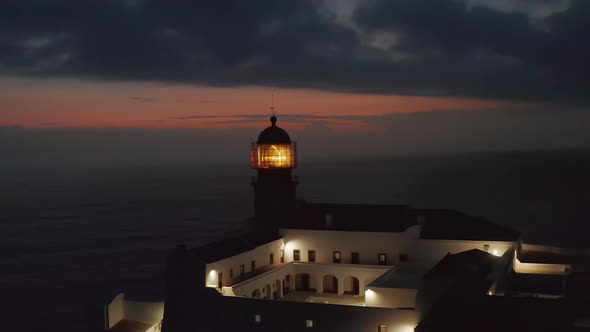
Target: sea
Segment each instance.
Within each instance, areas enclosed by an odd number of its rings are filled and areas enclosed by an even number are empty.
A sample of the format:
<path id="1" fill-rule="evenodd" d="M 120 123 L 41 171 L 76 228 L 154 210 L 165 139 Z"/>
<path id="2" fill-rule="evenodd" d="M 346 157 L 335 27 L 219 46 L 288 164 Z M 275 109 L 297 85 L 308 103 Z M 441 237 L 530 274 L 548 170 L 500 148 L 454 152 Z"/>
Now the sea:
<path id="1" fill-rule="evenodd" d="M 0 323 L 7 331 L 104 331 L 104 307 L 119 291 L 147 299 L 162 299 L 165 293 L 164 276 L 166 257 L 177 244 L 198 245 L 227 236 L 239 230 L 253 211 L 252 189 L 249 184 L 254 172 L 247 163 L 229 163 L 221 164 L 133 164 L 25 166 L 0 166 Z M 527 242 L 590 249 L 590 150 L 554 150 L 549 151 L 464 153 L 465 154 L 321 160 L 301 162 L 295 172 L 299 180 L 298 197 L 314 202 L 404 204 L 415 207 L 454 209 L 518 229 Z"/>

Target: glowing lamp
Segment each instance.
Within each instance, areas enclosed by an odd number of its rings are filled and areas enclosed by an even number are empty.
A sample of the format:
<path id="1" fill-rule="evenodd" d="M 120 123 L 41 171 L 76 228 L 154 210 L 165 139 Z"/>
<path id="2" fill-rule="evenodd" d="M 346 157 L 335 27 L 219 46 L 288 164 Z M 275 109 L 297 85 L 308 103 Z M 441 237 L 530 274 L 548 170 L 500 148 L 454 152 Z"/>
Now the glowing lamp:
<path id="1" fill-rule="evenodd" d="M 252 143 L 251 150 L 251 166 L 255 169 L 282 169 L 295 168 L 297 163 L 296 152 L 296 143 L 292 141 L 287 133 L 276 125 L 277 118 L 274 116 L 270 118 L 272 124 L 261 133 L 256 143 Z"/>
<path id="2" fill-rule="evenodd" d="M 292 168 L 296 167 L 296 143 L 294 142 L 287 144 L 264 144 L 252 143 L 251 154 L 251 165 L 253 169 L 288 168 Z"/>

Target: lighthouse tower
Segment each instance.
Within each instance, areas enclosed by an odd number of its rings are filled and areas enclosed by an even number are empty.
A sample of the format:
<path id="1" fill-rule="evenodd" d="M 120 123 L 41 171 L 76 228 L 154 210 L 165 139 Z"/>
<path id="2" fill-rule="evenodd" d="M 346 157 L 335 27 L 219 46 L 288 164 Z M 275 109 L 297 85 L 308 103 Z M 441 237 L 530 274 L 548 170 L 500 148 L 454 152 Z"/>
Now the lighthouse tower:
<path id="1" fill-rule="evenodd" d="M 277 118 L 274 114 L 270 119 L 271 125 L 260 133 L 257 140 L 251 147 L 251 167 L 257 170 L 257 176 L 252 183 L 254 190 L 254 200 L 256 227 L 261 230 L 270 230 L 277 229 L 280 225 L 281 221 L 288 217 L 295 207 L 296 187 L 296 182 L 293 177 L 291 170 L 297 166 L 296 143 L 292 141 L 286 131 L 276 125 Z"/>

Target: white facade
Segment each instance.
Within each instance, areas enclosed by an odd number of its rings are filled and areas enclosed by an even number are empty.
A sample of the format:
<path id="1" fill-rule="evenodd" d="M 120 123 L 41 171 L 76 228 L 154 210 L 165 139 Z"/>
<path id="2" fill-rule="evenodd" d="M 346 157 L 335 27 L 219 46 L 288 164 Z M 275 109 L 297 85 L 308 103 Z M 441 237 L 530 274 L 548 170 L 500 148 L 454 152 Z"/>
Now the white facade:
<path id="1" fill-rule="evenodd" d="M 369 306 L 395 308 L 414 308 L 419 282 L 423 274 L 449 253 L 453 254 L 473 249 L 485 250 L 499 257 L 515 247 L 515 242 L 420 239 L 421 225 L 415 225 L 400 233 L 321 230 L 280 229 L 280 233 L 283 237 L 275 241 L 259 246 L 254 249 L 206 265 L 206 286 L 219 289 L 223 295 L 272 299 L 281 299 L 289 291 L 304 291 L 318 293 L 328 293 L 361 297 L 362 305 Z M 396 286 L 382 287 L 373 287 L 368 293 L 372 296 L 367 296 L 367 286 L 392 268 L 396 277 L 411 270 L 411 281 Z M 245 270 L 244 280 L 239 277 L 241 269 Z M 270 264 L 270 254 L 273 254 L 273 265 Z M 255 264 L 255 270 L 250 269 L 253 260 Z M 220 288 L 219 278 L 220 274 L 223 280 Z"/>
<path id="2" fill-rule="evenodd" d="M 223 298 L 238 298 L 312 302 L 328 305 L 360 306 L 377 310 L 393 310 L 391 314 L 401 315 L 405 318 L 397 322 L 388 322 L 388 331 L 411 331 L 421 315 L 447 286 L 445 281 L 421 282 L 422 276 L 446 255 L 459 253 L 473 249 L 478 249 L 497 256 L 507 255 L 513 258 L 512 265 L 516 273 L 566 274 L 569 264 L 523 263 L 518 258 L 518 251 L 524 248 L 559 252 L 559 248 L 542 248 L 538 246 L 518 245 L 514 242 L 420 239 L 421 225 L 415 225 L 400 233 L 285 229 L 280 230 L 281 238 L 258 246 L 253 249 L 205 264 L 205 287 L 216 289 Z M 106 327 L 110 328 L 123 319 L 138 320 L 151 323 L 150 331 L 156 331 L 162 318 L 163 303 L 150 304 L 125 300 L 123 295 L 118 295 L 107 307 Z M 421 303 L 416 303 L 420 292 L 431 294 L 422 297 Z M 296 261 L 296 250 L 299 257 Z"/>
<path id="3" fill-rule="evenodd" d="M 280 264 L 280 251 L 284 244 L 283 238 L 260 246 L 252 250 L 241 253 L 237 255 L 222 259 L 218 261 L 207 264 L 206 269 L 206 287 L 219 287 L 219 278 L 220 272 L 222 277 L 222 287 L 231 285 L 240 281 L 242 268 L 245 276 L 252 273 L 252 262 L 254 262 L 254 271 L 261 268 L 269 268 Z M 271 255 L 272 253 L 273 264 L 270 264 Z"/>

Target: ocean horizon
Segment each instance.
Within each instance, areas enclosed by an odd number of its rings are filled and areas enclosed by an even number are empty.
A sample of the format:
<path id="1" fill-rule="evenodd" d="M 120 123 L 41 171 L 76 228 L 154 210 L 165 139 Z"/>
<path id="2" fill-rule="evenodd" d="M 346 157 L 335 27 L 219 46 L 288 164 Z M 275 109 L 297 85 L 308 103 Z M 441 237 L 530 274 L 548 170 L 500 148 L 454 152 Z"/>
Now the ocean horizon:
<path id="1" fill-rule="evenodd" d="M 120 291 L 152 299 L 163 298 L 165 260 L 176 244 L 198 245 L 218 239 L 238 230 L 253 213 L 252 189 L 249 184 L 254 172 L 247 163 L 226 162 L 213 165 L 186 164 L 136 165 L 59 165 L 18 168 L 3 166 L 0 225 L 2 254 L 0 283 L 5 299 L 2 310 L 4 326 L 20 330 L 103 331 L 103 305 Z M 385 204 L 406 204 L 413 207 L 453 209 L 520 230 L 526 242 L 581 248 L 588 247 L 585 231 L 590 215 L 587 207 L 590 200 L 590 150 L 480 153 L 430 156 L 406 156 L 349 160 L 301 161 L 295 173 L 299 178 L 298 197 L 313 202 Z"/>

